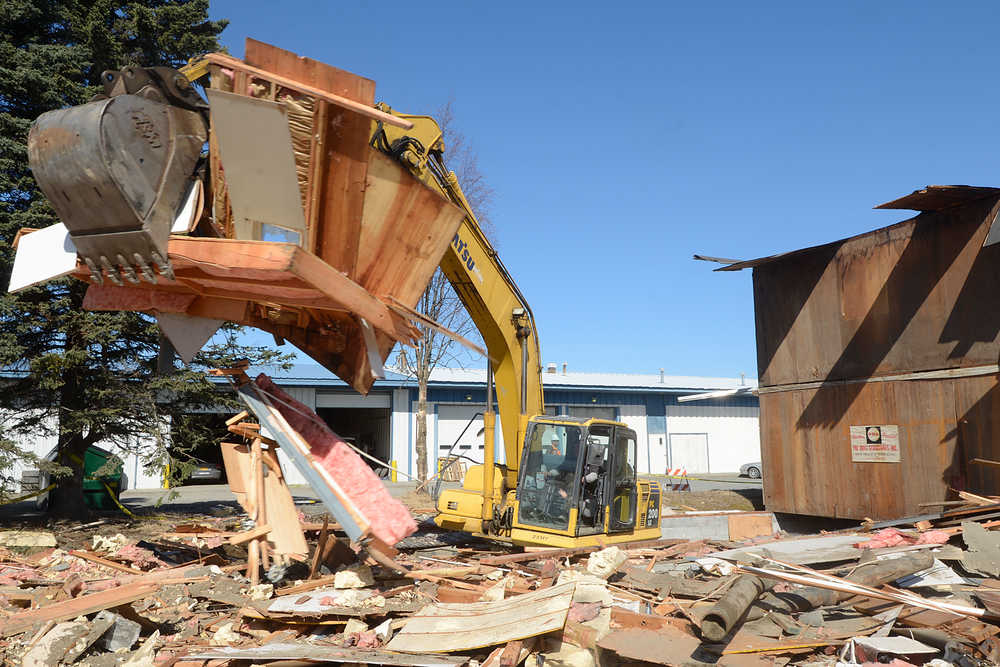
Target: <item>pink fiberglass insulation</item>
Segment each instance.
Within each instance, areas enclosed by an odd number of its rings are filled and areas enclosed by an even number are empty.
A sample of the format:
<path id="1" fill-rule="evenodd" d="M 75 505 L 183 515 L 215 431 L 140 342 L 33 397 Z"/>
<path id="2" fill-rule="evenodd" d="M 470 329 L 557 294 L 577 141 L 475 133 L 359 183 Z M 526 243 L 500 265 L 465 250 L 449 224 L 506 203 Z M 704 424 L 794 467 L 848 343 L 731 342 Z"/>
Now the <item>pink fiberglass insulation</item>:
<path id="1" fill-rule="evenodd" d="M 369 465 L 356 453 L 317 416 L 314 411 L 285 393 L 264 374 L 259 374 L 254 383 L 265 393 L 278 399 L 271 401 L 291 427 L 308 443 L 312 455 L 337 483 L 368 523 L 373 535 L 387 544 L 391 545 L 416 531 L 416 524 L 406 507 L 391 495 Z"/>

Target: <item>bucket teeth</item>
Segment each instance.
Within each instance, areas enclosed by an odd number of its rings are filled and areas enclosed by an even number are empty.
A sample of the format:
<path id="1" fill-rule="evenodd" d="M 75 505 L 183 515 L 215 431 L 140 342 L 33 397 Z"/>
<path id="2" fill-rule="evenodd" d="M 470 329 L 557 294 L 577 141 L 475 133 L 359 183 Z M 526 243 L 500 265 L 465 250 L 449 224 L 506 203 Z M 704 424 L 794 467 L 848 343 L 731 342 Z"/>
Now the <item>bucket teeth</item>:
<path id="1" fill-rule="evenodd" d="M 142 276 L 150 283 L 155 285 L 158 282 L 155 274 L 149 265 L 139 253 L 134 253 L 133 258 L 137 267 L 139 267 Z"/>
<path id="2" fill-rule="evenodd" d="M 153 262 L 162 275 L 164 275 L 167 279 L 172 281 L 175 279 L 175 275 L 169 261 L 165 259 L 157 252 L 153 251 L 151 254 L 151 258 Z"/>
<path id="3" fill-rule="evenodd" d="M 114 284 L 118 286 L 123 286 L 123 283 L 116 268 L 111 264 L 107 257 L 102 255 L 100 259 L 101 264 L 108 279 Z"/>
<path id="4" fill-rule="evenodd" d="M 90 271 L 91 277 L 95 284 L 101 287 L 104 283 L 104 279 L 100 269 L 92 259 L 88 257 L 84 259 Z"/>
<path id="5" fill-rule="evenodd" d="M 135 270 L 122 254 L 118 254 L 116 258 L 121 271 L 129 282 L 133 284 L 139 284 L 140 282 Z"/>

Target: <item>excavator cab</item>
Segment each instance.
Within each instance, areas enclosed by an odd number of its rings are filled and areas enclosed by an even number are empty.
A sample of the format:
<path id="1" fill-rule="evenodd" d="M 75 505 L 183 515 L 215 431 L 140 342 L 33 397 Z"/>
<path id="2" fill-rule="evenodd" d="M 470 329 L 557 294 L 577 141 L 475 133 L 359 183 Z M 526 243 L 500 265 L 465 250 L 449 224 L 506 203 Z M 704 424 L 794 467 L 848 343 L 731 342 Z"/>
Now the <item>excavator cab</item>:
<path id="1" fill-rule="evenodd" d="M 517 523 L 524 526 L 572 532 L 576 535 L 586 535 L 633 531 L 636 523 L 636 433 L 619 423 L 561 417 L 554 420 L 532 420 L 529 425 L 517 489 Z"/>
<path id="2" fill-rule="evenodd" d="M 473 529 L 482 511 L 484 466 L 474 466 L 468 473 L 462 488 L 445 491 L 438 502 L 440 513 L 435 520 L 441 527 L 477 532 L 516 543 L 565 547 L 659 538 L 660 490 L 655 483 L 638 480 L 636 473 L 637 441 L 635 432 L 624 424 L 605 420 L 545 416 L 528 420 L 515 489 L 509 489 L 492 522 L 484 522 L 482 531 Z M 494 484 L 499 488 L 505 476 L 498 465 Z"/>

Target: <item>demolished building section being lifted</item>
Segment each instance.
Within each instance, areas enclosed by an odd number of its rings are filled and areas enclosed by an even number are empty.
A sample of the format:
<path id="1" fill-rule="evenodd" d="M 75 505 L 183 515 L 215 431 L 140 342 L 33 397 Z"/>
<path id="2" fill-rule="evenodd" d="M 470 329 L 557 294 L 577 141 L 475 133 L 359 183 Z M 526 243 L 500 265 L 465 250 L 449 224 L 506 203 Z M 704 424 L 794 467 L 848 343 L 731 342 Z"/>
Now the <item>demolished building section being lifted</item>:
<path id="1" fill-rule="evenodd" d="M 994 496 L 1000 489 L 995 470 L 969 463 L 975 458 L 1000 459 L 996 425 L 1000 410 L 997 376 L 1000 353 L 1000 316 L 992 305 L 1000 289 L 1000 246 L 995 245 L 1000 189 L 962 186 L 931 186 L 877 208 L 920 210 L 914 218 L 841 241 L 723 267 L 720 271 L 752 268 L 760 387 L 762 460 L 765 472 L 764 499 L 769 510 L 831 517 L 889 519 L 935 512 L 959 490 Z"/>
<path id="2" fill-rule="evenodd" d="M 383 125 L 413 127 L 413 122 L 374 107 L 374 81 L 248 38 L 245 62 L 222 54 L 208 54 L 200 64 L 209 73 L 210 112 L 182 75 L 130 68 L 108 76 L 105 101 L 46 113 L 34 124 L 29 143 L 33 171 L 76 244 L 61 272 L 92 282 L 84 307 L 96 310 L 136 310 L 154 313 L 182 356 L 190 359 L 223 320 L 257 327 L 293 343 L 360 392 L 367 393 L 395 343 L 411 344 L 418 335 L 411 312 L 455 234 L 465 212 L 425 185 L 398 161 L 368 143 Z M 37 255 L 25 247 L 18 255 L 11 290 L 53 277 L 31 271 L 53 266 L 49 247 L 37 236 Z M 204 137 L 198 127 L 208 120 L 208 164 L 195 165 Z M 135 122 L 142 132 L 123 131 L 118 126 Z M 75 139 L 66 135 L 71 127 L 81 128 Z M 21 235 L 20 244 L 31 245 L 30 235 Z M 158 219 L 167 210 L 173 222 Z M 145 151 L 143 140 L 158 149 Z"/>

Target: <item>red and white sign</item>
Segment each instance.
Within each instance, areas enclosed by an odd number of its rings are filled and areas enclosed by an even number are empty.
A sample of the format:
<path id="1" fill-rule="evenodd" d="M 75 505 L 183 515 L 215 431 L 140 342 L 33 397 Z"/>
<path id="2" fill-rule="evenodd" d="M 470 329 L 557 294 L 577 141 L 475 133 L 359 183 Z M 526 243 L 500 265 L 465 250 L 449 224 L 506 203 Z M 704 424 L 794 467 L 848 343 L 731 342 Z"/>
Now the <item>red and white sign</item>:
<path id="1" fill-rule="evenodd" d="M 867 426 L 850 426 L 850 434 L 852 457 L 853 462 L 901 462 L 898 425 L 869 425 Z"/>

